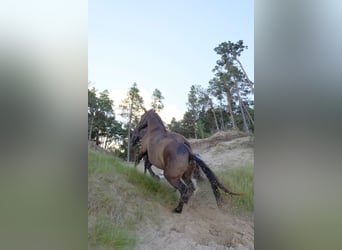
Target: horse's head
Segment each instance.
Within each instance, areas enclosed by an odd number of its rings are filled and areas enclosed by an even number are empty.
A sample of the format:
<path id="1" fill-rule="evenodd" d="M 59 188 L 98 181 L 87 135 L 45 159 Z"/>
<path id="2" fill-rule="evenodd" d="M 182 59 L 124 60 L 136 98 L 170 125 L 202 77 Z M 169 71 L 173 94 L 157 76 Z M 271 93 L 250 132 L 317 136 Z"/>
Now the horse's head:
<path id="1" fill-rule="evenodd" d="M 141 117 L 140 121 L 136 127 L 133 132 L 131 141 L 133 146 L 137 144 L 140 139 L 144 136 L 147 130 L 148 117 L 151 112 L 151 110 L 147 111 L 141 116 Z"/>
<path id="2" fill-rule="evenodd" d="M 138 129 L 136 128 L 135 128 L 132 135 L 131 142 L 134 147 L 138 142 L 139 140 L 139 138 L 138 134 L 136 130 Z"/>
<path id="3" fill-rule="evenodd" d="M 152 122 L 152 126 L 154 126 L 155 122 L 157 121 L 157 124 L 161 124 L 164 129 L 164 126 L 160 118 L 156 113 L 154 109 L 152 109 L 150 110 L 145 112 L 141 117 L 140 121 L 136 127 L 133 132 L 131 141 L 133 146 L 136 145 L 139 140 L 146 134 L 149 121 L 151 121 L 151 117 L 152 118 L 159 118 L 156 120 L 154 119 L 154 122 Z"/>
<path id="4" fill-rule="evenodd" d="M 131 141 L 133 146 L 134 146 L 139 142 L 146 132 L 147 128 L 147 126 L 144 128 L 142 128 L 140 129 L 138 125 L 134 130 L 133 132 Z"/>

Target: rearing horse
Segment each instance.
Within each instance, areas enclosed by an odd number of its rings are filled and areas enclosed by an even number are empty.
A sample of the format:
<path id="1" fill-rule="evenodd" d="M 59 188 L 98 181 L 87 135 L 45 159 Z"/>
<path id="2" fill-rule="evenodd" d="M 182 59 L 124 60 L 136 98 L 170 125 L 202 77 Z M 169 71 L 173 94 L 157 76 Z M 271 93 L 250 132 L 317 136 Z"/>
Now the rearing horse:
<path id="1" fill-rule="evenodd" d="M 209 180 L 218 206 L 220 206 L 222 202 L 219 190 L 220 189 L 231 195 L 242 195 L 242 193 L 237 193 L 230 191 L 220 183 L 215 175 L 207 165 L 197 156 L 193 153 L 190 147 L 176 139 L 174 135 L 167 131 L 159 115 L 152 109 L 143 114 L 139 123 L 136 128 L 132 138 L 133 145 L 139 137 L 135 134 L 144 129 L 147 129 L 146 133 L 141 139 L 142 148 L 140 154 L 143 155 L 147 153 L 150 163 L 159 168 L 164 170 L 164 175 L 168 182 L 180 192 L 180 199 L 178 204 L 174 211 L 181 214 L 184 203 L 187 203 L 195 189 L 191 179 L 196 162 L 199 165 Z"/>

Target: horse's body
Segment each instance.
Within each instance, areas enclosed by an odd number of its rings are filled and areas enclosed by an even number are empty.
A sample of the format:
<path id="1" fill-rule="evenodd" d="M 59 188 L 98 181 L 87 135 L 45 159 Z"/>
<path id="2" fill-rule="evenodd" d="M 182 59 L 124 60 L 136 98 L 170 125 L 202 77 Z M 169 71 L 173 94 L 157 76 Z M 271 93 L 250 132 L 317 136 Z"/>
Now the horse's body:
<path id="1" fill-rule="evenodd" d="M 178 190 L 181 195 L 178 206 L 173 210 L 181 214 L 184 203 L 187 203 L 192 194 L 195 189 L 191 179 L 196 163 L 199 165 L 210 181 L 218 205 L 222 204 L 219 189 L 219 188 L 232 195 L 241 195 L 238 193 L 231 192 L 220 183 L 217 178 L 207 165 L 198 157 L 194 154 L 189 146 L 182 139 L 180 141 L 181 135 L 175 136 L 176 133 L 171 133 L 167 131 L 160 118 L 152 109 L 143 115 L 133 135 L 132 142 L 136 143 L 137 138 L 141 139 L 142 147 L 139 157 L 148 154 L 148 161 L 155 166 L 164 170 L 164 175 L 168 182 Z M 143 130 L 147 129 L 142 138 L 137 135 Z"/>
<path id="2" fill-rule="evenodd" d="M 135 160 L 135 166 L 138 165 L 141 159 L 144 158 L 144 172 L 145 174 L 147 169 L 148 170 L 151 176 L 156 178 L 159 179 L 159 177 L 153 172 L 151 168 L 152 164 L 149 160 L 147 151 L 147 147 L 146 140 L 143 139 L 147 131 L 147 127 L 143 129 L 142 129 L 138 132 L 135 130 L 133 133 L 132 141 L 134 146 L 136 144 L 138 140 L 142 140 L 143 142 L 141 146 L 141 148 Z M 190 142 L 182 135 L 174 132 L 168 132 L 168 137 L 171 138 L 175 139 L 176 141 L 180 143 L 184 143 L 187 147 L 191 148 Z M 197 180 L 202 180 L 203 178 L 201 175 L 198 165 L 197 164 L 194 170 L 194 178 L 199 179 Z"/>

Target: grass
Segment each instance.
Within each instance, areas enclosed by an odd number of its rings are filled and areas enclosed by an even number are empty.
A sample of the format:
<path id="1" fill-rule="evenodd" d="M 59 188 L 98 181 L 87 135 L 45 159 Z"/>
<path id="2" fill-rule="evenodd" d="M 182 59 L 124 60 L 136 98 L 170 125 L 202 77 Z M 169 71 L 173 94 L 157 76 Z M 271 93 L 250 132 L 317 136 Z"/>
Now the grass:
<path id="1" fill-rule="evenodd" d="M 91 246 L 102 245 L 107 247 L 111 249 L 133 249 L 136 243 L 136 240 L 133 234 L 129 231 L 125 229 L 120 228 L 117 226 L 104 220 L 100 220 L 92 227 L 88 241 L 89 241 Z"/>
<path id="2" fill-rule="evenodd" d="M 88 174 L 99 173 L 103 173 L 110 172 L 114 170 L 115 170 L 117 165 L 122 165 L 121 161 L 120 161 L 115 158 L 114 157 L 90 150 L 88 150 Z"/>
<path id="3" fill-rule="evenodd" d="M 246 194 L 242 196 L 234 196 L 234 199 L 231 200 L 233 207 L 237 210 L 245 210 L 250 212 L 254 212 L 254 187 L 253 183 L 254 175 L 254 168 L 251 166 L 247 166 L 245 167 L 229 170 L 224 171 L 219 174 L 219 180 L 226 186 L 231 190 L 235 192 L 243 192 Z"/>
<path id="4" fill-rule="evenodd" d="M 118 159 L 116 157 L 89 150 L 88 155 L 88 243 L 91 249 L 130 249 L 134 249 L 137 241 L 134 233 L 137 225 L 145 218 L 153 220 L 159 220 L 158 213 L 155 206 L 160 204 L 171 209 L 177 201 L 177 194 L 171 187 L 140 172 L 132 165 Z"/>
<path id="5" fill-rule="evenodd" d="M 172 191 L 173 189 L 166 185 L 158 181 L 151 177 L 140 172 L 131 164 L 122 161 L 112 156 L 102 154 L 96 152 L 90 151 L 88 154 L 88 173 L 107 173 L 114 172 L 119 174 L 123 177 L 130 183 L 136 187 L 143 196 L 145 198 L 160 202 L 161 203 L 166 205 L 177 202 L 177 195 Z"/>

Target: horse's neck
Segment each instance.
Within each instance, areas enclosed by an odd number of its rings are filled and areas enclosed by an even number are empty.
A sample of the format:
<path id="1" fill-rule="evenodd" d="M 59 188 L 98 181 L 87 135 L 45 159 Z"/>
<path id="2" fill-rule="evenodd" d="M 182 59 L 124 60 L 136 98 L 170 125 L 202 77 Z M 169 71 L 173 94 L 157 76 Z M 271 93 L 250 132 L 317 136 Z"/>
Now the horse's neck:
<path id="1" fill-rule="evenodd" d="M 165 127 L 156 125 L 152 125 L 154 126 L 149 126 L 149 131 L 152 132 L 150 131 L 155 131 L 166 132 L 166 131 Z"/>
<path id="2" fill-rule="evenodd" d="M 164 125 L 159 122 L 161 121 L 159 121 L 155 118 L 153 118 L 151 122 L 150 120 L 148 123 L 148 130 L 151 131 L 157 131 L 157 130 L 159 131 L 166 132 L 166 129 Z"/>

